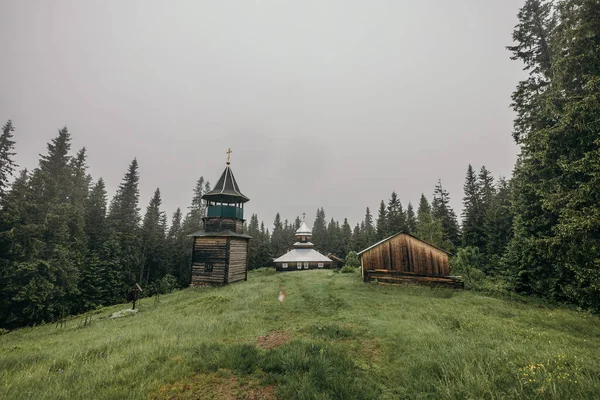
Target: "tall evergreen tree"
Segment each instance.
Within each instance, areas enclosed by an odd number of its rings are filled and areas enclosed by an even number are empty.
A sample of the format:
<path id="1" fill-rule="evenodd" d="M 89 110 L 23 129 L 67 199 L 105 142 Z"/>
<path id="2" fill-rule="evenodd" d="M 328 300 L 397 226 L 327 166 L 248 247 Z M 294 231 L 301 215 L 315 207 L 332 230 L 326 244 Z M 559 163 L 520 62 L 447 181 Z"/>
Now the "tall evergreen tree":
<path id="1" fill-rule="evenodd" d="M 348 252 L 352 250 L 352 229 L 349 223 L 347 218 L 344 218 L 344 222 L 341 228 L 341 236 L 340 251 L 344 254 L 340 257 L 345 257 L 348 253 Z M 368 207 L 367 210 L 368 212 Z"/>
<path id="2" fill-rule="evenodd" d="M 265 230 L 264 223 L 261 221 L 260 235 L 261 239 L 258 253 L 259 255 L 258 260 L 259 258 L 259 267 L 265 267 L 271 265 L 272 261 L 273 253 L 270 240 L 270 234 L 268 229 Z"/>
<path id="3" fill-rule="evenodd" d="M 9 185 L 9 180 L 17 166 L 14 161 L 13 157 L 15 156 L 14 148 L 15 142 L 12 138 L 14 134 L 14 127 L 11 120 L 8 120 L 2 128 L 2 133 L 0 136 L 0 199 L 4 196 Z"/>
<path id="4" fill-rule="evenodd" d="M 364 240 L 365 244 L 370 245 L 376 242 L 376 235 L 377 235 L 375 227 L 373 223 L 373 217 L 370 211 L 369 207 L 366 208 L 364 223 Z M 347 254 L 349 250 L 345 253 Z"/>
<path id="5" fill-rule="evenodd" d="M 406 230 L 406 217 L 400 200 L 397 196 L 395 191 L 391 193 L 391 197 L 388 203 L 386 216 L 387 218 L 387 227 L 385 236 L 389 236 L 399 232 Z"/>
<path id="6" fill-rule="evenodd" d="M 273 226 L 273 230 L 271 236 L 271 244 L 274 257 L 279 257 L 285 253 L 287 249 L 286 245 L 286 241 L 284 235 L 284 228 L 281 219 L 280 213 L 277 213 L 274 220 Z"/>
<path id="7" fill-rule="evenodd" d="M 417 221 L 415 213 L 412 205 L 409 201 L 407 208 L 406 215 L 406 229 L 408 233 L 412 234 L 416 234 Z"/>
<path id="8" fill-rule="evenodd" d="M 327 227 L 327 248 L 323 250 L 326 254 L 330 253 L 334 254 L 339 257 L 344 257 L 341 239 L 341 230 L 339 224 L 332 217 Z"/>
<path id="9" fill-rule="evenodd" d="M 381 200 L 376 225 L 377 241 L 384 239 L 386 237 L 388 224 L 387 221 L 387 213 L 385 204 L 383 200 Z"/>
<path id="10" fill-rule="evenodd" d="M 249 269 L 253 269 L 262 267 L 261 263 L 259 250 L 262 243 L 262 239 L 260 231 L 258 218 L 257 214 L 252 214 L 250 220 L 248 227 L 247 233 L 254 238 L 249 242 L 248 253 L 248 259 Z"/>
<path id="11" fill-rule="evenodd" d="M 140 268 L 143 261 L 142 246 L 142 242 L 140 234 L 139 193 L 139 179 L 138 164 L 135 158 L 130 164 L 127 171 L 112 200 L 108 216 L 108 221 L 112 234 L 115 235 L 114 239 L 118 244 L 118 254 L 114 254 L 118 257 L 118 263 L 121 267 L 120 275 L 123 277 L 118 289 L 124 295 L 133 285 L 139 277 Z"/>
<path id="12" fill-rule="evenodd" d="M 434 192 L 434 198 L 431 205 L 432 213 L 434 218 L 440 221 L 446 247 L 449 251 L 454 251 L 460 243 L 460 232 L 455 212 L 449 205 L 450 199 L 449 194 L 443 187 L 440 180 L 436 186 Z"/>
<path id="13" fill-rule="evenodd" d="M 357 252 L 363 249 L 363 242 L 362 244 L 363 235 L 361 234 L 360 225 L 361 224 L 357 223 L 353 230 L 350 249 Z"/>
<path id="14" fill-rule="evenodd" d="M 497 189 L 487 212 L 484 224 L 484 233 L 486 240 L 486 247 L 484 253 L 487 254 L 490 265 L 491 272 L 501 272 L 500 259 L 504 253 L 509 242 L 512 238 L 513 234 L 512 230 L 513 218 L 511 204 L 511 189 L 509 184 L 505 179 L 501 178 L 497 184 Z"/>
<path id="15" fill-rule="evenodd" d="M 103 243 L 107 238 L 106 222 L 107 202 L 105 183 L 103 179 L 100 177 L 92 188 L 86 205 L 85 220 L 85 227 L 88 246 L 88 250 L 92 251 L 99 251 L 101 248 Z"/>
<path id="16" fill-rule="evenodd" d="M 521 291 L 574 302 L 585 308 L 600 309 L 599 238 L 599 187 L 598 183 L 600 146 L 597 139 L 600 117 L 599 93 L 600 55 L 597 49 L 600 42 L 600 5 L 594 0 L 566 0 L 558 3 L 554 10 L 551 3 L 528 0 L 519 15 L 519 22 L 513 35 L 517 44 L 511 48 L 514 58 L 524 62 L 529 73 L 528 79 L 520 83 L 513 95 L 513 107 L 517 114 L 514 137 L 521 146 L 521 154 L 515 169 L 514 181 L 514 238 L 509 245 L 506 260 L 512 266 L 515 288 Z"/>
<path id="17" fill-rule="evenodd" d="M 482 213 L 481 193 L 477 177 L 471 164 L 469 164 L 467 170 L 464 186 L 464 191 L 462 217 L 462 246 L 474 246 L 480 248 L 484 245 Z"/>
<path id="18" fill-rule="evenodd" d="M 177 208 L 173 214 L 171 220 L 171 224 L 167 236 L 167 242 L 169 243 L 171 270 L 177 281 L 180 287 L 185 287 L 189 285 L 191 276 L 189 271 L 191 263 L 190 255 L 191 256 L 190 249 L 192 245 L 192 239 L 186 236 L 183 226 L 183 215 L 180 208 Z"/>
<path id="19" fill-rule="evenodd" d="M 312 240 L 315 246 L 315 249 L 322 252 L 327 252 L 328 246 L 327 239 L 327 228 L 326 217 L 324 209 L 321 208 L 317 210 L 315 221 L 313 225 L 312 234 Z"/>
<path id="20" fill-rule="evenodd" d="M 556 249 L 551 245 L 552 230 L 557 220 L 557 215 L 543 206 L 543 197 L 539 190 L 543 181 L 560 173 L 559 169 L 537 161 L 543 143 L 547 141 L 546 132 L 553 123 L 546 106 L 552 73 L 553 58 L 551 40 L 557 21 L 556 14 L 551 2 L 536 0 L 527 0 L 518 15 L 519 21 L 513 33 L 514 46 L 508 48 L 513 52 L 512 59 L 522 61 L 529 72 L 528 78 L 520 82 L 512 96 L 512 107 L 516 113 L 513 135 L 516 142 L 521 145 L 521 154 L 514 169 L 514 178 L 513 211 L 515 215 L 513 228 L 514 237 L 509 244 L 505 258 L 510 271 L 513 286 L 518 291 L 558 297 L 555 289 L 559 281 L 563 279 L 562 271 L 558 268 Z"/>
<path id="21" fill-rule="evenodd" d="M 427 242 L 442 248 L 447 247 L 447 244 L 444 240 L 441 222 L 433 217 L 431 207 L 427 199 L 424 194 L 422 194 L 417 212 L 416 233 L 417 237 Z"/>
<path id="22" fill-rule="evenodd" d="M 164 212 L 160 209 L 162 202 L 159 188 L 157 188 L 146 209 L 141 232 L 143 251 L 143 262 L 140 267 L 140 273 L 138 281 L 147 285 L 151 282 L 161 278 L 168 273 L 174 272 L 168 269 L 168 255 L 166 251 L 165 234 L 165 223 Z"/>
<path id="23" fill-rule="evenodd" d="M 47 271 L 46 265 L 38 262 L 43 245 L 40 225 L 36 224 L 37 205 L 33 201 L 32 190 L 30 184 L 30 177 L 27 170 L 22 170 L 4 197 L 0 199 L 0 250 L 0 328 L 12 328 L 36 322 L 43 319 L 44 310 L 38 304 L 52 298 L 53 289 L 51 279 L 45 274 L 37 273 Z"/>
<path id="24" fill-rule="evenodd" d="M 183 224 L 183 229 L 189 234 L 199 231 L 203 228 L 203 221 L 202 219 L 205 215 L 204 203 L 202 197 L 210 188 L 207 181 L 206 184 L 202 175 L 197 181 L 193 191 L 192 201 L 187 215 Z"/>

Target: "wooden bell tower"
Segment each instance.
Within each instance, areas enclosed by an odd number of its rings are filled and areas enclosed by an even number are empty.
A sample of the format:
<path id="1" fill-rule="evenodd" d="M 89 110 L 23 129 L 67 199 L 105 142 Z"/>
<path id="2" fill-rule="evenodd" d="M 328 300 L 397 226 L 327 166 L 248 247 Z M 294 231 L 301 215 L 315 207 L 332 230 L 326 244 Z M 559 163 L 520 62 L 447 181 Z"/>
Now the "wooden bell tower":
<path id="1" fill-rule="evenodd" d="M 231 152 L 229 148 L 226 168 L 212 191 L 202 195 L 206 205 L 206 214 L 203 218 L 204 224 L 204 230 L 193 233 L 194 239 L 192 257 L 191 286 L 204 285 L 221 285 L 242 280 L 247 280 L 248 262 L 248 244 L 251 237 L 243 232 L 244 222 L 244 205 L 250 199 L 242 194 L 230 167 L 230 158 Z"/>

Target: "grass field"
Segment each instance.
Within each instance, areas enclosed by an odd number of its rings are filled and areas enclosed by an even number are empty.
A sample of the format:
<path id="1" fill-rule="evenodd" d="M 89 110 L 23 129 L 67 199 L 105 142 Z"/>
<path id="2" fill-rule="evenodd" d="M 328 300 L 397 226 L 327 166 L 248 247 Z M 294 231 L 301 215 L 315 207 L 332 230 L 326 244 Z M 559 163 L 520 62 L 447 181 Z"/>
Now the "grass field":
<path id="1" fill-rule="evenodd" d="M 82 327 L 83 316 L 62 327 L 50 325 L 22 329 L 0 336 L 0 399 L 176 399 L 213 398 L 237 399 L 369 399 L 430 398 L 441 399 L 554 398 L 587 399 L 600 398 L 600 318 L 517 298 L 498 298 L 485 293 L 421 287 L 384 286 L 362 283 L 357 274 L 339 274 L 328 271 L 306 271 L 275 274 L 272 270 L 251 271 L 248 281 L 220 288 L 189 289 L 161 297 L 159 305 L 151 298 L 142 300 L 137 315 L 111 320 L 106 317 L 128 306 L 120 305 L 94 313 L 91 325 Z M 281 286 L 287 295 L 282 307 L 277 300 Z"/>

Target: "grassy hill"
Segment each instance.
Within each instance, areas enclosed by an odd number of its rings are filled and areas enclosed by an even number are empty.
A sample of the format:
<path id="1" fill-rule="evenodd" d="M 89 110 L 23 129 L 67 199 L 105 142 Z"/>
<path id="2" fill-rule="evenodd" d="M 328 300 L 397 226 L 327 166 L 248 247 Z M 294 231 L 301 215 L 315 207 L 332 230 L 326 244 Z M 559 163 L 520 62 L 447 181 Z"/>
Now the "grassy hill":
<path id="1" fill-rule="evenodd" d="M 308 271 L 276 274 L 271 270 L 251 271 L 248 281 L 220 288 L 190 289 L 161 297 L 158 305 L 153 298 L 143 299 L 137 315 L 116 319 L 106 318 L 126 305 L 107 308 L 95 313 L 91 325 L 83 327 L 83 316 L 61 328 L 51 325 L 22 329 L 0 336 L 0 399 L 185 399 L 202 398 L 249 399 L 456 398 L 596 398 L 600 392 L 600 319 L 586 314 L 517 299 L 498 298 L 482 293 L 420 287 L 396 287 L 362 283 L 357 274 L 337 274 L 330 271 Z M 277 300 L 281 286 L 287 295 L 282 307 Z"/>

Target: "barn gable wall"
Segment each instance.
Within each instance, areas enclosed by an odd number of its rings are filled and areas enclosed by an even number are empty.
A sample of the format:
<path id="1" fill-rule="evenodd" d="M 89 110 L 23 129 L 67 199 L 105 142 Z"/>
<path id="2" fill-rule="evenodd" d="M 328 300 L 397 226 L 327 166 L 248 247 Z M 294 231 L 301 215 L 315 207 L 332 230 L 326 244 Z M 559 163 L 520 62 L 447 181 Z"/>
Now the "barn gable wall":
<path id="1" fill-rule="evenodd" d="M 363 269 L 368 270 L 388 270 L 430 276 L 449 276 L 448 254 L 441 250 L 409 235 L 405 234 L 400 234 L 368 250 L 361 254 L 361 258 Z"/>

